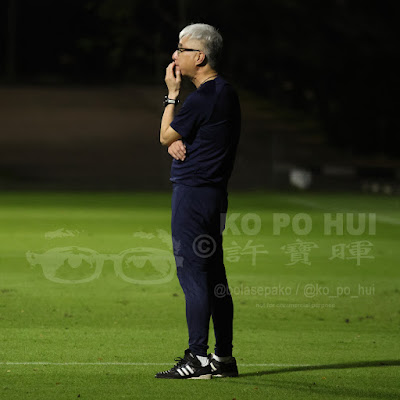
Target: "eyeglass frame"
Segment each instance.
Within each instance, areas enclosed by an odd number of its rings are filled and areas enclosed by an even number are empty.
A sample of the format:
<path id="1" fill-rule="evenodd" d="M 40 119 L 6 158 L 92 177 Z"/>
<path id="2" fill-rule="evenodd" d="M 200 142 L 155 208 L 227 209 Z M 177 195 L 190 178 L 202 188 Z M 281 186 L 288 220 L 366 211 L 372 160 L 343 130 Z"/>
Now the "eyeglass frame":
<path id="1" fill-rule="evenodd" d="M 181 47 L 176 47 L 178 48 L 174 51 L 177 51 L 179 55 L 180 54 L 186 51 L 192 52 L 195 51 L 203 52 L 202 50 L 198 49 L 185 48 Z"/>

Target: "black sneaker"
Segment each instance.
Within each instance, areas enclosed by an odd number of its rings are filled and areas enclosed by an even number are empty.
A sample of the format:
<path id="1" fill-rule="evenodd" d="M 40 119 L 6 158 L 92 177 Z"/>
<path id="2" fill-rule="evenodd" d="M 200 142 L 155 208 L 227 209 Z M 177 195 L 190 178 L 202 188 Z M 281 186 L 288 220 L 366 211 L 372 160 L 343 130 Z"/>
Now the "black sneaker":
<path id="1" fill-rule="evenodd" d="M 174 379 L 212 379 L 211 369 L 210 365 L 202 367 L 200 360 L 195 356 L 187 349 L 183 358 L 180 357 L 176 359 L 177 363 L 174 367 L 166 371 L 160 372 L 155 375 L 155 378 Z"/>
<path id="2" fill-rule="evenodd" d="M 209 358 L 212 376 L 215 377 L 236 377 L 239 375 L 238 372 L 236 360 L 234 357 L 231 357 L 229 361 L 224 362 L 220 362 L 218 361 L 214 358 L 214 354 L 209 354 Z"/>

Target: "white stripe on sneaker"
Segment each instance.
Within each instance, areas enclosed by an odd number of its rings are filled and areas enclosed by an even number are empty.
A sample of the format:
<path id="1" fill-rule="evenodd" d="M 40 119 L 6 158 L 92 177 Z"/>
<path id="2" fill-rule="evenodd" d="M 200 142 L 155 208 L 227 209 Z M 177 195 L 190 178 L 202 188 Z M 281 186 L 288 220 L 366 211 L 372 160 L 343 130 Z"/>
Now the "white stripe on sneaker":
<path id="1" fill-rule="evenodd" d="M 190 373 L 194 374 L 194 370 L 188 365 L 186 367 L 190 372 Z"/>

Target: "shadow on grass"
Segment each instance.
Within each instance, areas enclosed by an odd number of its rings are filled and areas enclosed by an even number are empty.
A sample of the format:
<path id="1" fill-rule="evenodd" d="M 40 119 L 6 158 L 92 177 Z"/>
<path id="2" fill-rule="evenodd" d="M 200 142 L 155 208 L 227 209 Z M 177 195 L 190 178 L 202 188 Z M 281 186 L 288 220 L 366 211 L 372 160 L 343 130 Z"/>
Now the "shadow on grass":
<path id="1" fill-rule="evenodd" d="M 256 372 L 240 374 L 238 378 L 243 378 L 245 377 L 278 374 L 292 372 L 305 371 L 323 370 L 330 369 L 347 369 L 358 368 L 379 367 L 396 366 L 400 366 L 400 360 L 381 360 L 379 361 L 369 361 L 359 362 L 343 363 L 333 364 L 313 365 L 309 365 L 293 367 L 282 368 Z"/>

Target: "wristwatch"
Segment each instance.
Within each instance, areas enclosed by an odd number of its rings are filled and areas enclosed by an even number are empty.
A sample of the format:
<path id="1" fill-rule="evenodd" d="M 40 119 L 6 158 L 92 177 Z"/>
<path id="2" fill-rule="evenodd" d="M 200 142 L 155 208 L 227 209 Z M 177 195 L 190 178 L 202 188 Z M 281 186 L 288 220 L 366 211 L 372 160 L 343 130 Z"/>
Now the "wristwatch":
<path id="1" fill-rule="evenodd" d="M 169 96 L 165 96 L 164 101 L 164 106 L 166 106 L 170 104 L 174 104 L 175 105 L 179 104 L 179 99 L 171 99 L 167 97 Z"/>

